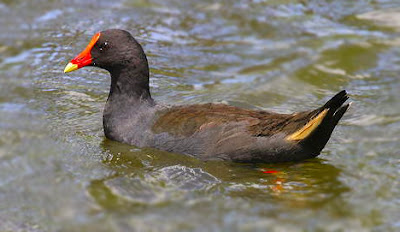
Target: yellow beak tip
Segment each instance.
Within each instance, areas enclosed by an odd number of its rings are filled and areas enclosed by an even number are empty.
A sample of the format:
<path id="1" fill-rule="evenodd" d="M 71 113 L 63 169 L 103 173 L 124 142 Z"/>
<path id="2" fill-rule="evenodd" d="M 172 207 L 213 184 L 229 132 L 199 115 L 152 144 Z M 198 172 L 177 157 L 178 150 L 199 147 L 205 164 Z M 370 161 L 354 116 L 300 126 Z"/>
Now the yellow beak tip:
<path id="1" fill-rule="evenodd" d="M 64 73 L 67 73 L 78 69 L 78 65 L 76 64 L 74 64 L 70 62 L 70 63 L 67 64 L 64 70 Z"/>

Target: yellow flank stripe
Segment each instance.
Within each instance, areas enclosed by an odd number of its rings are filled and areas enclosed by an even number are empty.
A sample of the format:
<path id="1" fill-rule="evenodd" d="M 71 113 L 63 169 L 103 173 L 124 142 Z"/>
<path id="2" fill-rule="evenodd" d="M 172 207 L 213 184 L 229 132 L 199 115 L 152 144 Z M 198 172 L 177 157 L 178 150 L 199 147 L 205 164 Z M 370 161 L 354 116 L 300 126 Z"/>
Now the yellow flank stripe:
<path id="1" fill-rule="evenodd" d="M 310 121 L 303 127 L 297 131 L 286 137 L 286 140 L 292 141 L 296 141 L 304 139 L 310 135 L 321 123 L 328 111 L 328 109 L 326 109 L 320 113 L 314 118 Z"/>

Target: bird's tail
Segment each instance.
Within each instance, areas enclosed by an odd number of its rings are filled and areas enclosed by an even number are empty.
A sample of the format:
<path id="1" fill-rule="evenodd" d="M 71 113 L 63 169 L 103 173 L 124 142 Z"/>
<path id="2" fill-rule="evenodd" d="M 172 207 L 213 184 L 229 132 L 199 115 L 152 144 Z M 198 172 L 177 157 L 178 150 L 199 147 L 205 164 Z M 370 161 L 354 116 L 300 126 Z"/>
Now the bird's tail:
<path id="1" fill-rule="evenodd" d="M 296 141 L 305 145 L 313 146 L 312 150 L 319 153 L 323 148 L 326 144 L 330 137 L 334 128 L 347 110 L 349 108 L 350 104 L 343 105 L 348 98 L 346 90 L 343 90 L 330 99 L 325 105 L 318 109 L 314 111 L 312 115 L 314 115 L 310 121 L 304 126 L 298 130 L 288 136 L 286 139 L 292 141 Z"/>

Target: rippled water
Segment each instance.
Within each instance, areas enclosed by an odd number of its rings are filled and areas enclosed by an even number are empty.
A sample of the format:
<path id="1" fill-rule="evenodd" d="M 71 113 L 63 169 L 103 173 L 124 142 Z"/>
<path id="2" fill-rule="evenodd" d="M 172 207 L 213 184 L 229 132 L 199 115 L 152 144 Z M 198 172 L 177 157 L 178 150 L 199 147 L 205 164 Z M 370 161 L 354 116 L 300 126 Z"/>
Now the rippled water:
<path id="1" fill-rule="evenodd" d="M 0 0 L 0 231 L 299 231 L 400 231 L 400 77 L 400 2 L 396 0 L 335 0 L 278 0 L 200 1 L 155 0 L 75 1 L 68 0 L 46 1 Z M 223 101 L 241 107 L 267 109 L 285 113 L 317 107 L 339 90 L 348 89 L 353 105 L 319 158 L 298 163 L 250 165 L 221 162 L 203 162 L 186 156 L 130 146 L 106 140 L 102 131 L 102 108 L 107 97 L 110 79 L 104 71 L 88 67 L 65 76 L 62 72 L 65 64 L 82 50 L 94 33 L 109 28 L 122 28 L 131 31 L 143 45 L 150 61 L 152 93 L 158 102 L 181 104 Z M 280 172 L 270 174 L 261 171 L 272 169 Z"/>

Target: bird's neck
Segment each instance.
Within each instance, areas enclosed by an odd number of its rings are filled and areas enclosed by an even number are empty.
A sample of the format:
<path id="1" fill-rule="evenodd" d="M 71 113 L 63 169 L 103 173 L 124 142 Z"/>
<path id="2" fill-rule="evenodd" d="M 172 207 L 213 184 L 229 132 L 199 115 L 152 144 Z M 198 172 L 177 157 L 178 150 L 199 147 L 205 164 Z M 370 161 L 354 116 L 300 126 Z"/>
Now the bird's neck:
<path id="1" fill-rule="evenodd" d="M 110 71 L 111 77 L 111 86 L 108 101 L 120 101 L 119 104 L 123 104 L 125 102 L 131 104 L 134 102 L 141 103 L 148 103 L 152 104 L 153 100 L 151 97 L 149 86 L 149 72 L 148 67 L 140 68 L 127 66 L 119 68 Z"/>
<path id="2" fill-rule="evenodd" d="M 103 126 L 106 137 L 115 140 L 123 141 L 121 134 L 135 117 L 135 116 L 155 106 L 155 102 L 151 97 L 149 89 L 149 71 L 145 69 L 124 68 L 110 71 L 112 80 L 110 91 L 103 113 Z"/>

